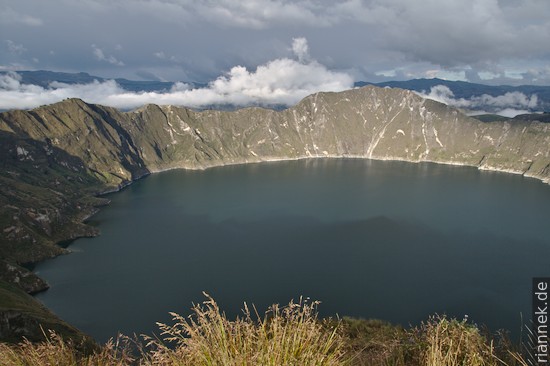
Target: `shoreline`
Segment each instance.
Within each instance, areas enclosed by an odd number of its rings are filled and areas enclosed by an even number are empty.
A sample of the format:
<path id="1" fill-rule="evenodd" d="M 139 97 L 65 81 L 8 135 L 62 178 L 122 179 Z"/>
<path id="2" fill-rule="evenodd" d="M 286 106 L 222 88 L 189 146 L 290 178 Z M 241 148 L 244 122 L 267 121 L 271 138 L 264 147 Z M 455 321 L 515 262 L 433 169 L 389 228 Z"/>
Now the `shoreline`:
<path id="1" fill-rule="evenodd" d="M 256 164 L 274 162 L 295 161 L 313 159 L 358 159 L 378 161 L 395 161 L 415 164 L 428 163 L 452 166 L 460 166 L 476 168 L 481 171 L 489 171 L 516 175 L 520 175 L 526 178 L 532 178 L 541 181 L 542 183 L 550 185 L 550 178 L 546 178 L 533 175 L 527 175 L 528 171 L 524 171 L 509 169 L 505 169 L 489 166 L 484 166 L 458 162 L 452 161 L 422 160 L 407 160 L 396 157 L 369 157 L 362 155 L 306 155 L 298 157 L 286 157 L 282 158 L 276 157 L 272 157 L 260 158 L 257 160 L 244 159 L 240 161 L 224 162 L 209 165 L 197 166 L 178 166 L 161 169 L 152 170 L 147 174 L 145 174 L 122 185 L 117 189 L 109 190 L 98 194 L 98 196 L 117 192 L 132 184 L 132 183 L 149 175 L 174 170 L 203 170 L 220 167 L 237 165 Z"/>
<path id="2" fill-rule="evenodd" d="M 274 162 L 285 161 L 293 162 L 294 161 L 302 160 L 305 162 L 303 163 L 292 165 L 296 167 L 316 167 L 321 168 L 325 166 L 322 160 L 316 157 L 305 157 L 307 158 L 293 159 L 287 159 L 269 160 Z M 371 159 L 360 157 L 331 157 L 332 160 L 338 159 L 345 163 L 345 160 L 352 161 L 361 158 L 365 163 L 358 162 L 358 165 L 352 164 L 352 166 L 356 166 L 360 169 L 364 168 L 367 169 L 371 166 L 366 163 L 367 160 L 387 161 L 397 161 L 393 159 Z M 404 165 L 399 164 L 395 165 L 386 165 L 395 171 L 402 169 L 405 171 L 412 168 L 408 168 Z M 160 171 L 156 171 L 155 173 L 178 169 L 181 170 L 184 168 L 173 168 Z M 190 171 L 195 170 L 205 170 L 210 167 L 203 168 L 186 169 Z M 437 164 L 435 162 L 422 161 L 417 163 Z M 262 161 L 260 162 L 247 162 L 246 164 L 251 164 L 265 162 L 270 162 L 268 161 Z M 239 164 L 233 163 L 235 164 L 226 164 L 227 166 L 236 165 L 244 165 L 246 163 Z M 445 164 L 448 165 L 467 166 L 463 164 Z M 130 185 L 131 183 L 123 186 L 120 190 Z M 470 174 L 477 174 L 472 169 Z M 211 166 L 212 168 L 217 167 L 223 167 L 220 165 L 215 166 Z M 146 178 L 146 174 L 138 179 Z M 398 161 L 401 163 L 409 163 L 405 161 Z M 459 174 L 461 171 L 465 172 L 469 170 L 459 170 Z M 418 168 L 421 172 L 425 168 Z M 412 170 L 417 172 L 417 167 Z M 327 158 L 323 161 L 329 161 Z M 315 163 L 319 161 L 319 164 Z M 467 167 L 471 169 L 471 166 Z"/>
<path id="3" fill-rule="evenodd" d="M 433 164 L 474 168 L 480 171 L 493 172 L 508 174 L 519 175 L 525 178 L 537 180 L 544 184 L 550 185 L 550 180 L 535 176 L 526 175 L 526 172 L 502 169 L 491 167 L 485 167 L 456 162 L 446 161 L 420 160 L 416 161 L 400 159 L 396 158 L 370 157 L 359 155 L 313 155 L 291 158 L 289 157 L 285 158 L 269 157 L 256 160 L 243 159 L 242 161 L 225 162 L 204 166 L 180 166 L 154 170 L 149 171 L 149 173 L 141 175 L 116 187 L 105 190 L 98 193 L 94 196 L 106 199 L 108 202 L 97 207 L 90 213 L 86 215 L 79 222 L 86 225 L 87 221 L 100 211 L 102 207 L 110 205 L 110 200 L 102 196 L 119 192 L 136 182 L 151 175 L 176 170 L 202 171 L 207 169 L 241 165 L 258 164 L 273 162 L 332 159 L 349 159 L 397 162 L 416 164 L 426 163 Z M 56 242 L 56 244 L 68 250 L 68 253 L 63 253 L 63 255 L 71 254 L 69 247 L 72 242 L 81 238 L 92 238 L 102 234 L 100 232 L 92 236 L 82 236 L 66 239 Z M 33 267 L 37 264 L 56 257 L 49 257 L 33 262 L 21 264 L 26 268 Z M 66 246 L 62 246 L 61 243 L 69 242 Z"/>
<path id="4" fill-rule="evenodd" d="M 176 170 L 181 170 L 198 171 L 221 167 L 276 162 L 325 159 L 357 159 L 379 161 L 392 161 L 416 164 L 426 163 L 453 166 L 470 167 L 482 171 L 519 175 L 525 178 L 534 179 L 540 181 L 541 183 L 550 185 L 550 179 L 547 179 L 532 175 L 526 175 L 526 172 L 473 165 L 465 163 L 446 161 L 422 160 L 413 161 L 390 157 L 368 157 L 361 155 L 309 155 L 311 156 L 289 157 L 282 158 L 274 157 L 259 158 L 258 160 L 243 159 L 239 161 L 225 162 L 221 162 L 209 165 L 197 166 L 177 166 L 161 169 L 152 170 L 120 185 L 117 187 L 112 187 L 94 194 L 94 197 L 98 197 L 107 200 L 105 203 L 95 207 L 95 209 L 78 220 L 79 223 L 87 225 L 86 222 L 101 210 L 101 208 L 109 205 L 111 201 L 103 196 L 110 194 L 117 193 L 136 182 L 151 175 Z M 80 236 L 73 238 L 69 238 L 58 241 L 55 244 L 63 248 L 67 249 L 73 241 L 82 238 L 91 237 L 95 237 L 102 234 L 99 233 L 91 236 Z M 55 258 L 55 256 L 31 262 L 22 263 L 21 266 L 26 268 L 33 267 L 37 264 L 46 260 Z M 63 253 L 63 255 L 70 254 L 70 248 L 68 253 Z M 61 244 L 69 241 L 68 245 Z"/>

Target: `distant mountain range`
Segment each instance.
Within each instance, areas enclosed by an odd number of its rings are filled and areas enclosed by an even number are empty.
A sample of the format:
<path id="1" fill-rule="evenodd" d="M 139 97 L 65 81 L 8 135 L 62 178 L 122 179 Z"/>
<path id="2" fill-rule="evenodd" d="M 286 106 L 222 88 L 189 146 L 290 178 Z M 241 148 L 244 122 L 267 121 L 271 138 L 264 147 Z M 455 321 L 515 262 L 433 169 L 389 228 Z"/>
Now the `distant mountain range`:
<path id="1" fill-rule="evenodd" d="M 75 73 L 67 73 L 42 70 L 36 71 L 19 71 L 15 72 L 21 77 L 20 82 L 24 84 L 37 85 L 45 88 L 49 87 L 52 82 L 58 82 L 68 84 L 87 84 L 95 81 L 102 82 L 109 80 L 114 80 L 123 88 L 128 91 L 137 92 L 143 91 L 147 92 L 158 91 L 168 91 L 174 86 L 175 82 L 155 81 L 138 81 L 121 78 L 112 79 L 91 75 L 85 72 Z M 195 87 L 202 87 L 206 85 L 201 83 L 185 82 Z M 8 73 L 4 71 L 0 75 Z"/>
<path id="2" fill-rule="evenodd" d="M 509 116 L 513 116 L 519 113 L 550 112 L 550 86 L 536 86 L 532 85 L 512 86 L 501 85 L 495 86 L 459 81 L 452 81 L 434 78 L 432 79 L 414 79 L 406 81 L 392 81 L 377 83 L 361 81 L 355 83 L 355 87 L 370 85 L 411 90 L 447 104 L 465 110 L 471 114 L 482 113 L 507 115 L 501 111 L 508 111 Z M 52 88 L 52 83 L 58 82 L 71 85 L 78 84 L 88 84 L 95 81 L 102 82 L 113 80 L 122 88 L 130 92 L 170 92 L 177 82 L 165 81 L 138 81 L 121 78 L 111 79 L 95 76 L 84 72 L 76 73 L 69 73 L 39 70 L 41 71 L 17 71 L 20 84 L 36 85 L 46 88 Z M 206 83 L 182 81 L 192 88 L 199 88 L 208 87 Z M 237 107 L 224 105 L 211 105 L 208 109 L 218 109 L 231 110 Z M 280 110 L 289 106 L 270 106 L 270 108 Z M 1 71 L 0 76 L 9 72 Z M 0 91 L 2 86 L 0 82 Z"/>
<path id="3" fill-rule="evenodd" d="M 424 94 L 428 94 L 435 99 L 445 103 L 471 112 L 480 111 L 491 113 L 501 114 L 500 112 L 507 109 L 521 111 L 528 113 L 550 111 L 550 86 L 523 85 L 519 86 L 500 85 L 496 86 L 460 81 L 452 81 L 435 78 L 431 79 L 414 79 L 406 81 L 391 81 L 379 83 L 356 82 L 355 86 L 373 85 L 383 87 L 402 88 Z M 445 90 L 436 90 L 440 93 L 431 93 L 432 89 L 440 86 L 446 87 L 453 94 L 449 97 L 445 95 Z M 440 95 L 444 98 L 436 98 Z M 509 113 L 513 116 L 516 113 Z"/>
<path id="4" fill-rule="evenodd" d="M 400 88 L 420 92 L 429 92 L 431 88 L 439 85 L 443 85 L 449 88 L 453 93 L 456 98 L 461 98 L 468 99 L 486 94 L 494 97 L 509 93 L 518 92 L 527 95 L 536 94 L 540 102 L 543 101 L 550 108 L 550 86 L 538 86 L 530 85 L 512 86 L 502 85 L 496 86 L 460 81 L 452 81 L 435 78 L 430 79 L 415 79 L 404 81 L 392 81 L 377 83 L 373 83 L 362 81 L 354 83 L 358 87 L 369 85 L 373 85 L 381 87 L 385 87 Z"/>

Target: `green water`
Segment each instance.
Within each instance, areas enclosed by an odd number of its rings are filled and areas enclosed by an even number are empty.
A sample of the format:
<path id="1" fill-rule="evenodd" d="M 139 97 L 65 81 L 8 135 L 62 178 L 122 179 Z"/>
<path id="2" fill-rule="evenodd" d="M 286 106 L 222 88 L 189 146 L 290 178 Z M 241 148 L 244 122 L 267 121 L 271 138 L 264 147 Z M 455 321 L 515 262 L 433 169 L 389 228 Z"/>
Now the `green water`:
<path id="1" fill-rule="evenodd" d="M 307 160 L 223 167 L 200 171 L 173 171 L 152 175 L 109 197 L 113 202 L 91 220 L 103 233 L 97 238 L 76 240 L 69 248 L 75 253 L 38 264 L 36 271 L 50 283 L 51 289 L 37 297 L 64 319 L 103 342 L 118 333 L 150 333 L 156 330 L 155 321 L 169 321 L 169 310 L 188 316 L 191 304 L 203 301 L 202 290 L 212 295 L 230 317 L 238 314 L 244 300 L 262 309 L 273 303 L 285 303 L 302 295 L 321 300 L 320 315 L 346 315 L 387 320 L 405 325 L 418 322 L 435 313 L 443 313 L 485 324 L 493 329 L 506 328 L 519 335 L 522 313 L 525 323 L 530 317 L 531 277 L 550 276 L 550 187 L 536 180 L 502 173 L 481 172 L 473 168 L 346 159 L 333 160 Z"/>

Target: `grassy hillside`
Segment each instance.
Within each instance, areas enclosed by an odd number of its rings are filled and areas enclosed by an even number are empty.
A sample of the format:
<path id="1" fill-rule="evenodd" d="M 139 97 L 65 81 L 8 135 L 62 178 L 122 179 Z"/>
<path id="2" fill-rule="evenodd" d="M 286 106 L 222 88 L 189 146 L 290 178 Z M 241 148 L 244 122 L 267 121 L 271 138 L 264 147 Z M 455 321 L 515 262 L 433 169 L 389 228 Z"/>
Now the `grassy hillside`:
<path id="1" fill-rule="evenodd" d="M 63 321 L 45 307 L 38 301 L 17 287 L 0 280 L 0 338 L 5 342 L 14 343 L 20 341 L 23 337 L 30 341 L 35 342 L 44 341 L 47 337 L 48 330 L 56 332 L 61 338 L 74 340 L 78 346 L 77 349 L 86 348 L 93 348 L 95 344 L 93 340 L 85 336 L 76 329 Z M 0 360 L 4 358 L 0 356 Z M 0 365 L 4 364 L 0 361 Z"/>

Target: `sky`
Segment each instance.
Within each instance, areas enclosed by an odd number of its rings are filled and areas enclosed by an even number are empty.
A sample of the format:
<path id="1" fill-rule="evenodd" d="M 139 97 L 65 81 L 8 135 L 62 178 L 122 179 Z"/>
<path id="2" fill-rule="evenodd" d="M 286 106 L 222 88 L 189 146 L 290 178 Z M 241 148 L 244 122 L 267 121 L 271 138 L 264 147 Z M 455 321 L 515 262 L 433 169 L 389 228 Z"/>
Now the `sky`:
<path id="1" fill-rule="evenodd" d="M 0 70 L 48 70 L 68 72 L 85 72 L 107 78 L 121 77 L 133 80 L 181 81 L 173 92 L 187 95 L 188 105 L 201 98 L 230 102 L 255 99 L 275 103 L 290 103 L 312 91 L 325 90 L 342 90 L 352 86 L 354 81 L 378 81 L 436 77 L 451 80 L 514 85 L 526 84 L 550 85 L 550 2 L 546 0 L 316 0 L 47 0 L 0 0 Z M 188 82 L 210 83 L 208 88 L 190 92 Z M 18 80 L 0 80 L 0 88 L 13 87 Z M 117 84 L 102 85 L 103 89 L 117 89 Z"/>

